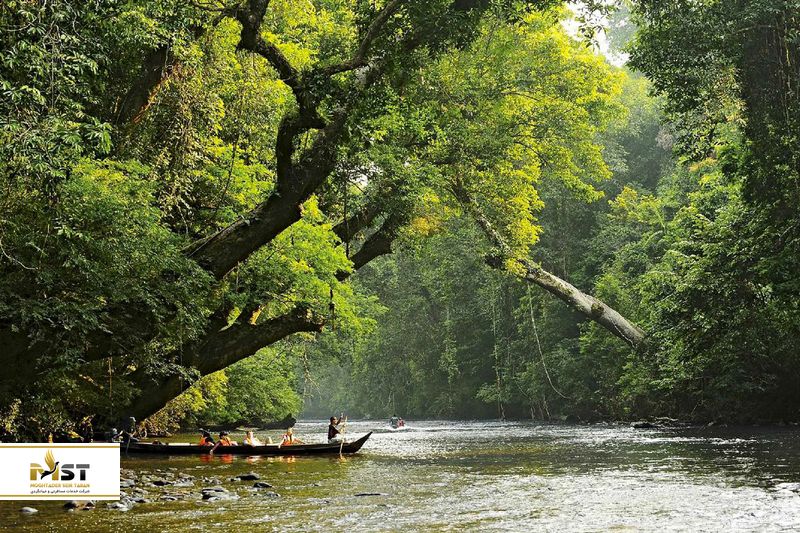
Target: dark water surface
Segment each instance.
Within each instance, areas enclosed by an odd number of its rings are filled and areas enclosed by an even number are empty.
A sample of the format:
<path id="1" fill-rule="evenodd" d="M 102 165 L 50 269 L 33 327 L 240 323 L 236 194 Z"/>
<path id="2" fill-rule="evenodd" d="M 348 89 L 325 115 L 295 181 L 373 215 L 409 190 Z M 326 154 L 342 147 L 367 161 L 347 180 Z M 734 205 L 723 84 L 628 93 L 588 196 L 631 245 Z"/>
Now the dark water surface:
<path id="1" fill-rule="evenodd" d="M 153 502 L 138 505 L 126 512 L 109 510 L 99 501 L 96 510 L 65 512 L 58 502 L 0 502 L 0 528 L 34 531 L 237 531 L 533 531 L 800 531 L 800 431 L 796 429 L 724 428 L 636 430 L 621 426 L 554 426 L 531 423 L 410 421 L 408 430 L 391 432 L 384 421 L 351 421 L 347 430 L 351 438 L 372 430 L 376 432 L 356 457 L 265 458 L 215 458 L 204 461 L 199 457 L 123 458 L 123 468 L 152 479 L 189 473 L 194 479 L 184 487 L 156 487 L 147 481 L 138 482 Z M 302 422 L 295 433 L 310 442 L 323 440 L 325 422 Z M 202 501 L 199 489 L 219 484 L 238 496 L 236 500 Z M 274 488 L 254 491 L 252 482 L 229 481 L 234 475 L 254 471 Z M 28 504 L 40 510 L 36 515 L 22 516 L 18 510 Z M 168 502 L 158 500 L 166 493 L 182 499 Z"/>

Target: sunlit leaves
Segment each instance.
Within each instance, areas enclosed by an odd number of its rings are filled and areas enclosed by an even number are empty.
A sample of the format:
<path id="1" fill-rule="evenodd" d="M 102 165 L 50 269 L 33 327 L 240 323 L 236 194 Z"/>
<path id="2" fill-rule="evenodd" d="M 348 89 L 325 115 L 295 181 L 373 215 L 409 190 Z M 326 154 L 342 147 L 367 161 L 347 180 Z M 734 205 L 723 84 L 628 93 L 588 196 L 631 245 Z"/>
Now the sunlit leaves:
<path id="1" fill-rule="evenodd" d="M 488 21 L 481 36 L 470 49 L 444 56 L 428 84 L 440 100 L 439 109 L 434 108 L 439 133 L 430 150 L 434 158 L 444 161 L 451 179 L 461 180 L 503 232 L 516 253 L 526 256 L 528 248 L 536 242 L 539 230 L 535 214 L 544 206 L 536 189 L 544 178 L 560 182 L 588 202 L 601 196 L 594 186 L 609 176 L 596 136 L 605 123 L 621 112 L 617 99 L 620 79 L 601 60 L 571 40 L 549 15 L 528 15 L 518 26 L 509 27 Z"/>

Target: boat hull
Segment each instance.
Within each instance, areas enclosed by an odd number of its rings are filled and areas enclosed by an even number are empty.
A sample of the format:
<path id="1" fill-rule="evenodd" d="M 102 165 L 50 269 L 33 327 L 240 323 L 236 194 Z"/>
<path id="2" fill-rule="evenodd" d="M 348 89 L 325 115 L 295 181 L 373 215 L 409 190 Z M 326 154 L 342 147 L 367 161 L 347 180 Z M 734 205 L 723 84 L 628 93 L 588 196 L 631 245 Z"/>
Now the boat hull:
<path id="1" fill-rule="evenodd" d="M 356 440 L 345 444 L 336 443 L 306 444 L 283 446 L 274 444 L 259 446 L 218 446 L 212 455 L 274 456 L 334 455 L 339 454 L 350 454 L 357 453 L 372 434 L 371 432 Z M 212 446 L 206 446 L 178 444 L 141 443 L 120 444 L 120 450 L 122 454 L 188 455 L 208 455 L 212 453 Z"/>

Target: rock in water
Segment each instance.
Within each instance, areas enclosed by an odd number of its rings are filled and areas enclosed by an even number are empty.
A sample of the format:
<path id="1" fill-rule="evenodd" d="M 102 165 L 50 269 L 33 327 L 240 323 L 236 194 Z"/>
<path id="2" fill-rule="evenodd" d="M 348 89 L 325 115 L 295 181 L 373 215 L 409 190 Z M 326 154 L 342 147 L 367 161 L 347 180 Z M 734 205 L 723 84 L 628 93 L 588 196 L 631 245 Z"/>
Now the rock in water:
<path id="1" fill-rule="evenodd" d="M 38 513 L 38 510 L 34 508 L 30 507 L 24 507 L 20 509 L 20 512 L 24 514 L 33 514 Z"/>
<path id="2" fill-rule="evenodd" d="M 64 503 L 63 508 L 67 510 L 72 510 L 78 507 L 78 502 L 74 500 Z"/>
<path id="3" fill-rule="evenodd" d="M 107 508 L 111 510 L 128 511 L 129 507 L 123 503 L 121 502 L 113 502 L 107 504 Z"/>
<path id="4" fill-rule="evenodd" d="M 244 474 L 236 476 L 232 479 L 234 480 L 245 481 L 255 481 L 260 479 L 260 476 L 257 474 L 252 472 L 250 473 Z"/>
<path id="5" fill-rule="evenodd" d="M 219 492 L 214 492 L 212 493 L 203 493 L 203 500 L 211 502 L 215 501 L 226 500 L 234 500 L 239 499 L 239 496 L 235 494 L 227 492 L 223 493 Z"/>
<path id="6" fill-rule="evenodd" d="M 637 422 L 633 422 L 631 425 L 632 428 L 637 429 L 650 429 L 659 427 L 657 425 L 647 421 L 639 421 Z"/>
<path id="7" fill-rule="evenodd" d="M 254 483 L 253 487 L 258 489 L 263 488 L 272 488 L 274 487 L 270 484 L 265 482 L 257 482 L 255 483 Z"/>
<path id="8" fill-rule="evenodd" d="M 209 500 L 213 501 L 224 498 L 233 499 L 237 496 L 233 494 L 230 494 L 228 490 L 221 487 L 211 487 L 209 488 L 205 488 L 201 490 L 203 500 Z"/>

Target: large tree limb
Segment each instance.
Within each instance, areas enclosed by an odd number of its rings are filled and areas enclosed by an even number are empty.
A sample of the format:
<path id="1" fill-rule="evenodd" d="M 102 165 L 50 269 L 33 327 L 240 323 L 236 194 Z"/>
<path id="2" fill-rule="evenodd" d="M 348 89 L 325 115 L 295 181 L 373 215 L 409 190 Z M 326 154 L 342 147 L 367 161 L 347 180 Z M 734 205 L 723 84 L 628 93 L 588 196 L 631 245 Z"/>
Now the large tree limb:
<path id="1" fill-rule="evenodd" d="M 382 209 L 378 202 L 370 202 L 357 212 L 351 216 L 341 221 L 332 228 L 333 233 L 344 243 L 351 241 L 356 234 L 369 226 L 372 222 L 382 211 Z"/>
<path id="2" fill-rule="evenodd" d="M 453 194 L 470 213 L 489 240 L 499 253 L 487 258 L 487 264 L 496 268 L 504 268 L 506 261 L 512 261 L 518 264 L 524 272 L 523 279 L 537 285 L 552 294 L 583 315 L 599 324 L 607 330 L 633 347 L 638 347 L 645 342 L 645 332 L 618 312 L 600 300 L 581 291 L 566 281 L 546 271 L 539 266 L 528 260 L 514 257 L 505 240 L 482 212 L 477 204 L 459 181 L 452 186 Z"/>
<path id="3" fill-rule="evenodd" d="M 292 334 L 300 332 L 320 332 L 324 326 L 325 320 L 304 307 L 296 307 L 288 313 L 254 325 L 247 320 L 249 312 L 230 327 L 222 317 L 224 313 L 218 314 L 205 337 L 182 351 L 181 358 L 186 366 L 196 369 L 201 376 L 221 370 Z M 140 419 L 152 415 L 185 390 L 188 384 L 180 376 L 150 377 L 145 370 L 138 370 L 130 376 L 133 382 L 142 392 L 129 411 L 131 415 Z M 396 236 L 403 218 L 390 216 L 377 231 L 368 237 L 354 258 L 354 271 L 378 257 L 391 252 L 391 240 Z M 341 281 L 350 276 L 352 272 L 343 272 L 338 276 Z"/>
<path id="4" fill-rule="evenodd" d="M 359 269 L 377 257 L 391 253 L 392 245 L 397 236 L 399 230 L 405 220 L 403 216 L 395 214 L 391 214 L 383 223 L 380 228 L 366 238 L 360 249 L 354 254 L 350 258 L 353 263 L 354 271 Z M 340 281 L 344 280 L 347 276 L 340 272 L 337 277 Z"/>
<path id="5" fill-rule="evenodd" d="M 188 359 L 187 366 L 192 367 L 202 376 L 221 370 L 240 360 L 253 355 L 259 350 L 292 334 L 300 332 L 320 332 L 324 323 L 306 308 L 298 307 L 286 314 L 268 320 L 262 324 L 253 325 L 246 321 L 235 324 L 223 330 L 210 332 L 204 340 L 184 350 L 184 363 Z M 175 375 L 159 378 L 149 377 L 145 371 L 139 370 L 131 374 L 131 379 L 141 390 L 140 395 L 129 410 L 130 415 L 141 419 L 151 415 L 158 411 L 170 400 L 182 393 L 189 384 L 181 376 Z"/>
<path id="6" fill-rule="evenodd" d="M 321 68 L 317 72 L 325 76 L 330 76 L 339 73 L 356 69 L 367 65 L 368 53 L 374 41 L 379 35 L 384 26 L 391 16 L 398 10 L 400 6 L 405 0 L 391 0 L 378 14 L 369 25 L 357 51 L 353 57 L 346 61 L 341 63 Z"/>
<path id="7" fill-rule="evenodd" d="M 344 117 L 333 119 L 320 134 L 300 162 L 287 171 L 290 175 L 283 179 L 279 179 L 276 188 L 266 201 L 261 204 L 243 218 L 200 241 L 187 250 L 187 254 L 219 279 L 261 247 L 273 240 L 276 236 L 301 218 L 301 206 L 324 181 L 333 170 L 335 164 L 337 142 L 344 124 Z"/>

